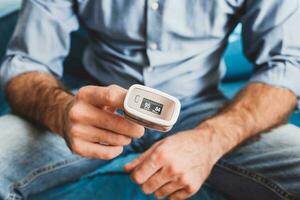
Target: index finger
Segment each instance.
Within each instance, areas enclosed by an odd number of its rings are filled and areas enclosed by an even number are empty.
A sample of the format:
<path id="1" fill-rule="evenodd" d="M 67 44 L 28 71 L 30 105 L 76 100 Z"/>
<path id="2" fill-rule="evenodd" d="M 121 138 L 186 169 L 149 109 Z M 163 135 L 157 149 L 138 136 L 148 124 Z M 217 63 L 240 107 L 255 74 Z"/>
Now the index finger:
<path id="1" fill-rule="evenodd" d="M 131 175 L 132 179 L 138 184 L 142 184 L 144 183 L 159 170 L 161 169 L 162 165 L 151 153 L 150 156 L 146 157 L 133 171 Z"/>
<path id="2" fill-rule="evenodd" d="M 131 175 L 132 179 L 138 184 L 142 184 L 144 183 L 153 175 L 159 170 L 160 170 L 162 166 L 157 162 L 154 161 L 150 159 L 146 159 L 142 164 L 135 169 L 133 171 Z"/>
<path id="3" fill-rule="evenodd" d="M 125 99 L 126 93 L 127 95 L 127 90 L 119 86 L 115 85 L 111 85 L 106 87 L 96 86 L 86 86 L 82 88 L 78 91 L 77 96 L 80 99 L 97 107 L 109 106 L 111 107 L 123 109 L 123 103 Z"/>

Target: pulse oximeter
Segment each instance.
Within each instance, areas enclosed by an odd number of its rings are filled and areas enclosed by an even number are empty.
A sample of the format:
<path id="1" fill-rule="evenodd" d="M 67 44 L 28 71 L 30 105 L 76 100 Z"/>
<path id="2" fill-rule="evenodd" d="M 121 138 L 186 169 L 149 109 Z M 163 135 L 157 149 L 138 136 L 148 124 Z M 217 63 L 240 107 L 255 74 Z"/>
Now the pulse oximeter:
<path id="1" fill-rule="evenodd" d="M 181 106 L 180 101 L 176 98 L 170 95 L 158 90 L 148 87 L 141 85 L 135 84 L 130 87 L 125 98 L 124 105 L 125 117 L 128 119 L 148 128 L 153 129 L 160 131 L 165 132 L 169 131 L 177 121 L 180 111 Z"/>

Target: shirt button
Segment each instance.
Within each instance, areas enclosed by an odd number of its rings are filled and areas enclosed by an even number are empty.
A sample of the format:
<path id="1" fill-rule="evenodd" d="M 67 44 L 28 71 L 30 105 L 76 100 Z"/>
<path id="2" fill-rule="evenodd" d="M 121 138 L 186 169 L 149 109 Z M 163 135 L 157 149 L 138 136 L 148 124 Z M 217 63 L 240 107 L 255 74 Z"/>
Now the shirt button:
<path id="1" fill-rule="evenodd" d="M 151 50 L 157 50 L 158 46 L 157 43 L 150 43 L 150 45 L 149 46 Z"/>
<path id="2" fill-rule="evenodd" d="M 149 72 L 153 72 L 154 70 L 154 66 L 148 66 L 147 71 Z"/>
<path id="3" fill-rule="evenodd" d="M 157 11 L 159 7 L 159 3 L 156 1 L 154 2 L 153 2 L 151 6 L 152 10 Z"/>

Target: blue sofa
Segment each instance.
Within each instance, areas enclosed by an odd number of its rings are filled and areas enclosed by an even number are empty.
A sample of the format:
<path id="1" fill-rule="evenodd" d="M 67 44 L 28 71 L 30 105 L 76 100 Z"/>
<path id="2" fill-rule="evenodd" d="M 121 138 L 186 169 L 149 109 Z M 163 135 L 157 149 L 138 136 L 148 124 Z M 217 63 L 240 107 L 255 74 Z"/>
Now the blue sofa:
<path id="1" fill-rule="evenodd" d="M 31 199 L 58 199 L 59 196 L 62 199 L 154 199 L 153 196 L 146 196 L 141 192 L 140 188 L 133 184 L 128 177 L 122 170 L 122 164 L 136 156 L 131 154 L 131 156 L 114 160 L 113 162 L 74 182 L 54 188 L 44 193 L 34 195 Z M 223 80 L 219 87 L 230 99 L 246 84 L 247 80 L 251 75 L 253 70 L 252 66 L 245 58 L 242 53 L 242 47 L 240 37 L 240 27 L 239 25 L 230 38 L 230 43 L 224 55 L 224 60 L 226 64 L 226 72 Z M 65 74 L 62 81 L 70 88 L 77 88 L 84 84 L 88 74 L 83 70 L 81 60 L 82 52 L 87 41 L 87 35 L 83 29 L 72 34 L 72 46 L 71 51 L 65 62 Z M 1 0 L 0 7 L 0 59 L 3 57 L 7 44 L 12 33 L 17 19 L 18 11 L 20 4 L 20 0 Z M 4 98 L 3 91 L 0 94 L 0 116 L 10 111 Z M 290 118 L 290 122 L 300 126 L 300 114 L 294 113 Z M 203 190 L 200 195 L 204 200 L 207 195 Z M 103 172 L 110 172 L 103 176 Z M 118 188 L 117 192 L 113 189 Z"/>

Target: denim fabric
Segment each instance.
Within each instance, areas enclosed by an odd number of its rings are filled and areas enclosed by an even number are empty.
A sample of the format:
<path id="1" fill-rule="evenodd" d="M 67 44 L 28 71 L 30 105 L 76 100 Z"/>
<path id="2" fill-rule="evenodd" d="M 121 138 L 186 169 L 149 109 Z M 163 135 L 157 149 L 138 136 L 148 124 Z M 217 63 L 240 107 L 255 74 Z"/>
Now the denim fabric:
<path id="1" fill-rule="evenodd" d="M 14 115 L 8 115 L 0 118 L 0 126 L 1 130 L 0 139 L 0 196 L 6 200 L 11 199 L 24 199 L 30 195 L 34 199 L 86 199 L 90 198 L 97 199 L 153 199 L 153 196 L 144 196 L 137 186 L 132 185 L 127 177 L 124 185 L 116 188 L 113 183 L 109 186 L 109 182 L 121 180 L 112 174 L 116 173 L 126 175 L 122 169 L 123 164 L 148 148 L 157 140 L 187 129 L 193 128 L 204 119 L 214 114 L 227 101 L 217 94 L 214 98 L 204 100 L 197 98 L 182 102 L 182 110 L 179 121 L 171 131 L 165 134 L 148 130 L 143 138 L 136 140 L 127 147 L 123 155 L 112 161 L 90 160 L 82 158 L 71 153 L 66 146 L 61 138 L 44 130 L 38 128 Z M 300 195 L 300 129 L 291 125 L 284 125 L 249 141 L 222 158 L 214 168 L 208 180 L 194 199 L 212 200 L 217 199 L 241 199 L 246 200 L 255 199 L 260 200 L 299 199 Z M 127 188 L 136 188 L 131 191 Z"/>

